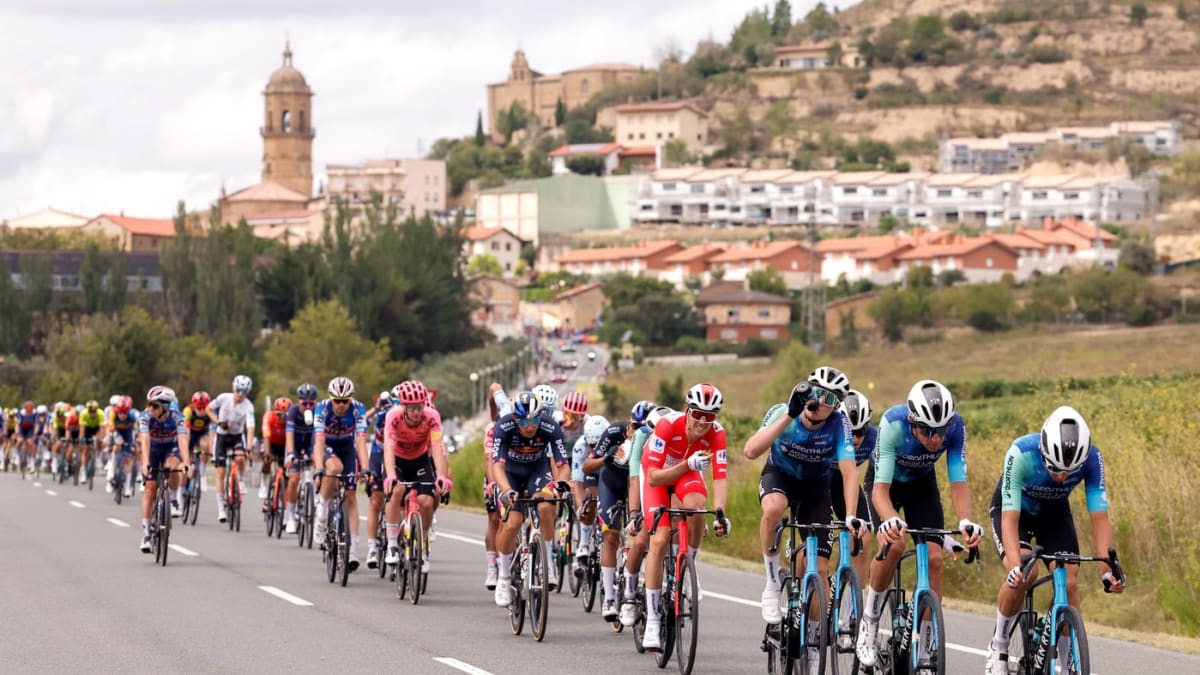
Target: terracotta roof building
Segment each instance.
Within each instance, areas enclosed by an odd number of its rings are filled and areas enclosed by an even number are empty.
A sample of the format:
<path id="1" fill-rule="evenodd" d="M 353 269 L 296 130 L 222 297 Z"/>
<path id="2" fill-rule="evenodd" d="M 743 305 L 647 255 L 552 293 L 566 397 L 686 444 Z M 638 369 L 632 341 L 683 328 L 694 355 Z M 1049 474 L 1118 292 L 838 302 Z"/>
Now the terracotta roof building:
<path id="1" fill-rule="evenodd" d="M 169 218 L 161 219 L 129 217 L 122 215 L 103 214 L 86 222 L 79 230 L 86 232 L 94 232 L 109 238 L 116 239 L 121 249 L 128 252 L 136 252 L 145 251 L 156 252 L 160 250 L 163 242 L 175 236 L 174 220 Z"/>
<path id="2" fill-rule="evenodd" d="M 791 300 L 771 294 L 750 290 L 735 284 L 731 287 L 727 282 L 701 291 L 695 304 L 703 310 L 706 339 L 712 341 L 743 342 L 751 338 L 770 340 L 783 340 L 788 338 L 788 326 L 791 321 Z"/>

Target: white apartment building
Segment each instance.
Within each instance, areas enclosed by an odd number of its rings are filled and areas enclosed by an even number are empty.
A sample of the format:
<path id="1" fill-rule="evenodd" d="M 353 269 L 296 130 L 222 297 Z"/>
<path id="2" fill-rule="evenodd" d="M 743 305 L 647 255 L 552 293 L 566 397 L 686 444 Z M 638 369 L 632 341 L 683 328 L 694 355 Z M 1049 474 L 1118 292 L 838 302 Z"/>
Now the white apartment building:
<path id="1" fill-rule="evenodd" d="M 1177 120 L 1165 121 L 1121 121 L 1098 127 L 1062 127 L 1043 132 L 1015 132 L 1003 134 L 998 138 L 949 138 L 942 141 L 939 147 L 939 169 L 943 173 L 973 172 L 995 174 L 1016 171 L 1026 161 L 1037 155 L 1051 142 L 1090 151 L 1103 150 L 1110 141 L 1119 138 L 1129 138 L 1142 145 L 1155 155 L 1174 156 L 1182 149 L 1181 123 Z"/>
<path id="2" fill-rule="evenodd" d="M 360 165 L 327 165 L 325 190 L 329 199 L 342 198 L 352 209 L 360 210 L 370 203 L 373 194 L 377 193 L 382 196 L 384 204 L 394 205 L 401 219 L 413 212 L 418 218 L 429 214 L 444 211 L 446 207 L 446 166 L 444 160 L 410 159 L 378 159 L 367 161 Z"/>

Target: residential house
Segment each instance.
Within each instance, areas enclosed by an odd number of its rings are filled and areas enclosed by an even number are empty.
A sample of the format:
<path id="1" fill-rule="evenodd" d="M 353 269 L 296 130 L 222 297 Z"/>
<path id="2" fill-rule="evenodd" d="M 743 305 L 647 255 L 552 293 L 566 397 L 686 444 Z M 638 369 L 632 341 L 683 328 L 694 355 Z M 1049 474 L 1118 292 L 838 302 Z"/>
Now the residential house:
<path id="1" fill-rule="evenodd" d="M 878 324 L 871 316 L 869 308 L 878 296 L 878 292 L 870 291 L 836 299 L 826 303 L 824 319 L 824 332 L 826 343 L 831 343 L 841 337 L 846 329 L 851 325 L 860 333 L 874 330 Z"/>
<path id="2" fill-rule="evenodd" d="M 548 331 L 556 329 L 571 330 L 594 327 L 607 303 L 602 283 L 590 283 L 566 290 L 554 297 L 552 301 L 541 306 L 543 328 Z"/>
<path id="3" fill-rule="evenodd" d="M 419 218 L 446 210 L 447 185 L 446 161 L 430 159 L 372 159 L 358 165 L 327 165 L 326 196 L 331 201 L 340 200 L 356 213 L 361 213 L 378 194 L 384 205 L 394 206 L 401 219 L 411 214 Z"/>
<path id="4" fill-rule="evenodd" d="M 635 222 L 670 222 L 679 223 L 683 216 L 683 197 L 690 192 L 685 179 L 706 170 L 701 167 L 682 167 L 676 168 L 661 169 L 642 179 L 635 213 L 633 217 Z"/>
<path id="5" fill-rule="evenodd" d="M 1168 121 L 1130 121 L 1114 122 L 1110 125 L 1118 135 L 1132 138 L 1156 155 L 1169 156 L 1176 156 L 1182 150 L 1182 125 L 1178 119 Z"/>
<path id="6" fill-rule="evenodd" d="M 731 168 L 727 169 L 710 169 L 689 175 L 685 180 L 688 192 L 682 197 L 683 210 L 680 222 L 684 224 L 698 224 L 702 223 L 727 224 L 730 220 L 730 208 L 737 203 L 737 178 L 748 171 L 743 168 Z"/>
<path id="7" fill-rule="evenodd" d="M 641 145 L 627 147 L 623 146 L 619 152 L 618 172 L 629 173 L 647 173 L 661 168 L 661 162 L 662 144 L 658 145 Z"/>
<path id="8" fill-rule="evenodd" d="M 702 286 L 708 285 L 711 281 L 710 264 L 712 258 L 724 252 L 727 247 L 722 244 L 705 244 L 692 245 L 666 257 L 663 261 L 665 268 L 659 275 L 660 279 L 671 283 L 683 289 L 689 279 L 699 279 Z"/>
<path id="9" fill-rule="evenodd" d="M 633 247 L 618 247 L 574 249 L 563 254 L 555 262 L 556 269 L 566 271 L 575 274 L 596 277 L 620 273 L 625 273 L 635 276 L 660 273 L 666 269 L 666 259 L 684 248 L 676 241 L 663 241 L 643 242 Z"/>
<path id="10" fill-rule="evenodd" d="M 835 64 L 831 58 L 830 50 L 834 43 L 830 41 L 804 45 L 784 45 L 776 48 L 774 62 L 777 68 L 807 70 L 816 70 L 835 67 L 857 68 L 863 66 L 865 62 L 855 47 L 842 44 L 833 52 L 839 57 Z"/>
<path id="11" fill-rule="evenodd" d="M 603 175 L 611 175 L 620 167 L 622 146 L 614 142 L 608 143 L 591 143 L 563 145 L 548 153 L 552 168 L 552 173 L 556 175 L 566 174 L 572 172 L 568 165 L 572 158 L 583 156 L 594 156 L 600 158 L 603 162 Z"/>
<path id="12" fill-rule="evenodd" d="M 870 183 L 875 180 L 884 176 L 884 171 L 866 171 L 864 172 L 841 172 L 833 176 L 831 198 L 832 214 L 836 223 L 862 225 L 868 224 L 869 203 L 878 202 L 870 197 L 871 192 Z"/>
<path id="13" fill-rule="evenodd" d="M 1117 265 L 1120 253 L 1116 245 L 1116 236 L 1101 227 L 1095 222 L 1086 222 L 1073 216 L 1061 220 L 1049 219 L 1044 220 L 1044 229 L 1062 234 L 1073 241 L 1077 259 L 1112 268 Z"/>
<path id="14" fill-rule="evenodd" d="M 995 239 L 1017 252 L 1018 256 L 1017 270 L 1014 274 L 1015 281 L 1022 282 L 1041 275 L 1058 271 L 1051 269 L 1052 263 L 1048 262 L 1047 244 L 1020 233 L 989 233 L 984 236 Z"/>
<path id="15" fill-rule="evenodd" d="M 511 232 L 501 227 L 472 226 L 463 230 L 464 242 L 464 255 L 468 262 L 477 255 L 490 255 L 498 261 L 504 277 L 511 277 L 516 273 L 521 257 L 522 248 L 525 242 Z"/>
<path id="16" fill-rule="evenodd" d="M 704 289 L 698 294 L 695 305 L 703 310 L 706 339 L 712 341 L 744 342 L 752 338 L 768 340 L 784 340 L 788 338 L 788 326 L 791 321 L 791 300 L 772 294 L 749 290 L 738 284 L 723 283 Z"/>
<path id="17" fill-rule="evenodd" d="M 736 177 L 734 188 L 735 196 L 729 206 L 728 218 L 731 223 L 740 224 L 760 225 L 768 223 L 772 216 L 772 204 L 780 200 L 781 195 L 777 181 L 794 171 L 786 169 L 772 169 L 768 170 L 749 170 Z"/>
<path id="18" fill-rule="evenodd" d="M 63 231 L 78 228 L 87 222 L 89 218 L 48 207 L 48 208 L 32 213 L 0 221 L 0 230 L 6 229 L 10 231 L 28 230 Z"/>
<path id="19" fill-rule="evenodd" d="M 471 315 L 472 324 L 490 330 L 497 338 L 516 337 L 521 336 L 520 307 L 520 297 L 521 285 L 512 278 L 483 274 L 472 277 L 471 296 L 474 306 Z"/>
<path id="20" fill-rule="evenodd" d="M 835 285 L 841 277 L 852 283 L 866 279 L 878 284 L 891 283 L 895 276 L 892 271 L 897 267 L 895 256 L 912 248 L 917 240 L 913 237 L 894 235 L 864 237 L 832 238 L 819 241 L 813 246 L 820 256 L 821 277 L 824 282 Z"/>
<path id="21" fill-rule="evenodd" d="M 732 247 L 708 259 L 710 270 L 715 275 L 719 270 L 723 281 L 744 281 L 751 272 L 768 268 L 779 271 L 788 289 L 804 288 L 819 277 L 819 258 L 812 254 L 807 246 L 798 241 L 755 242 L 747 246 Z"/>
<path id="22" fill-rule="evenodd" d="M 123 215 L 103 214 L 88 221 L 80 227 L 80 231 L 100 234 L 108 238 L 117 240 L 119 247 L 126 252 L 159 252 L 163 243 L 175 236 L 174 220 L 169 218 L 159 219 L 127 217 Z"/>
<path id="23" fill-rule="evenodd" d="M 0 257 L 7 265 L 13 284 L 19 288 L 25 285 L 24 271 L 28 268 L 27 260 L 48 256 L 52 257 L 51 270 L 51 289 L 55 295 L 80 293 L 84 291 L 82 276 L 82 267 L 86 252 L 62 250 L 54 251 L 26 251 L 6 250 L 0 252 Z M 163 290 L 158 251 L 124 252 L 124 273 L 128 292 L 142 290 L 152 294 L 160 294 Z"/>
<path id="24" fill-rule="evenodd" d="M 296 210 L 264 213 L 245 217 L 246 222 L 253 230 L 255 238 L 279 241 L 292 248 L 304 243 L 319 242 L 324 226 L 324 213 L 322 209 L 300 209 Z"/>
<path id="25" fill-rule="evenodd" d="M 708 132 L 708 114 L 696 105 L 687 101 L 669 101 L 625 104 L 616 107 L 616 141 L 625 144 L 663 144 L 676 139 L 682 140 L 690 152 L 699 152 L 707 142 Z"/>
<path id="26" fill-rule="evenodd" d="M 779 224 L 783 225 L 813 222 L 820 225 L 838 225 L 833 204 L 834 180 L 840 173 L 833 171 L 796 171 L 776 179 L 778 198 L 770 204 L 769 224 Z M 767 195 L 772 192 L 767 188 Z"/>
<path id="27" fill-rule="evenodd" d="M 1016 275 L 1018 268 L 1018 253 L 1001 241 L 986 237 L 964 237 L 958 236 L 948 243 L 920 244 L 895 256 L 898 264 L 894 281 L 902 280 L 908 269 L 915 266 L 930 267 L 935 274 L 952 270 L 961 271 L 969 283 L 990 282 L 998 281 L 1007 273 Z"/>
<path id="28" fill-rule="evenodd" d="M 1003 173 L 1001 174 L 981 174 L 967 180 L 961 184 L 962 203 L 958 212 L 959 221 L 965 224 L 993 228 L 1006 225 L 1005 217 L 1017 203 L 1018 187 L 1023 178 L 1022 174 Z"/>
<path id="29" fill-rule="evenodd" d="M 939 170 L 944 173 L 976 173 L 995 174 L 1013 171 L 1019 167 L 1009 142 L 1001 138 L 951 138 L 941 142 L 939 150 Z"/>
<path id="30" fill-rule="evenodd" d="M 1075 239 L 1063 233 L 1040 228 L 1033 228 L 1017 227 L 1013 234 L 1028 238 L 1044 246 L 1044 251 L 1028 265 L 1031 276 L 1035 276 L 1039 274 L 1057 274 L 1077 266 Z"/>

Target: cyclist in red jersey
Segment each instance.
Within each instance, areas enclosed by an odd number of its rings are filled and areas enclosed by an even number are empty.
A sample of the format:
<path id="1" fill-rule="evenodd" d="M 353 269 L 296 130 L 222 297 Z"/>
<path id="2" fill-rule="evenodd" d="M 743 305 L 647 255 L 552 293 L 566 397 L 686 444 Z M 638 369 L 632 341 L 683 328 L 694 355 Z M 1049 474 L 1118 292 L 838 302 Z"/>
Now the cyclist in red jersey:
<path id="1" fill-rule="evenodd" d="M 723 395 L 713 384 L 701 383 L 694 386 L 687 392 L 685 412 L 667 415 L 659 421 L 643 452 L 641 463 L 641 501 L 646 528 L 653 526 L 653 511 L 660 506 L 670 507 L 672 496 L 682 502 L 682 508 L 705 509 L 708 495 L 702 471 L 712 465 L 715 508 L 724 509 L 727 501 L 726 431 L 715 420 L 723 405 Z M 670 546 L 670 529 L 664 519 L 650 541 L 648 557 L 645 565 L 647 616 L 643 645 L 647 650 L 660 650 L 659 635 L 660 620 L 658 608 L 663 582 L 663 561 Z M 691 557 L 695 560 L 705 528 L 703 516 L 692 516 L 689 526 Z M 716 536 L 727 536 L 732 526 L 726 517 L 717 521 L 715 531 Z"/>

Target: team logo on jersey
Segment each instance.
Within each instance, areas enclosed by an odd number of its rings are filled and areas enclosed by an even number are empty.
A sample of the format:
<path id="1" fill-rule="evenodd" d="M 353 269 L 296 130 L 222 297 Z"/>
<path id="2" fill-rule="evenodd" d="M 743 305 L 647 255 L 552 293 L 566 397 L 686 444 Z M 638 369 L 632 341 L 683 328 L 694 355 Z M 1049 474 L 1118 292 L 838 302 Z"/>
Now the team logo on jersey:
<path id="1" fill-rule="evenodd" d="M 716 461 L 719 463 L 726 463 L 726 450 L 721 450 L 716 453 Z"/>
<path id="2" fill-rule="evenodd" d="M 662 452 L 665 448 L 665 441 L 660 437 L 655 436 L 653 440 L 652 447 L 652 451 L 658 452 Z"/>

